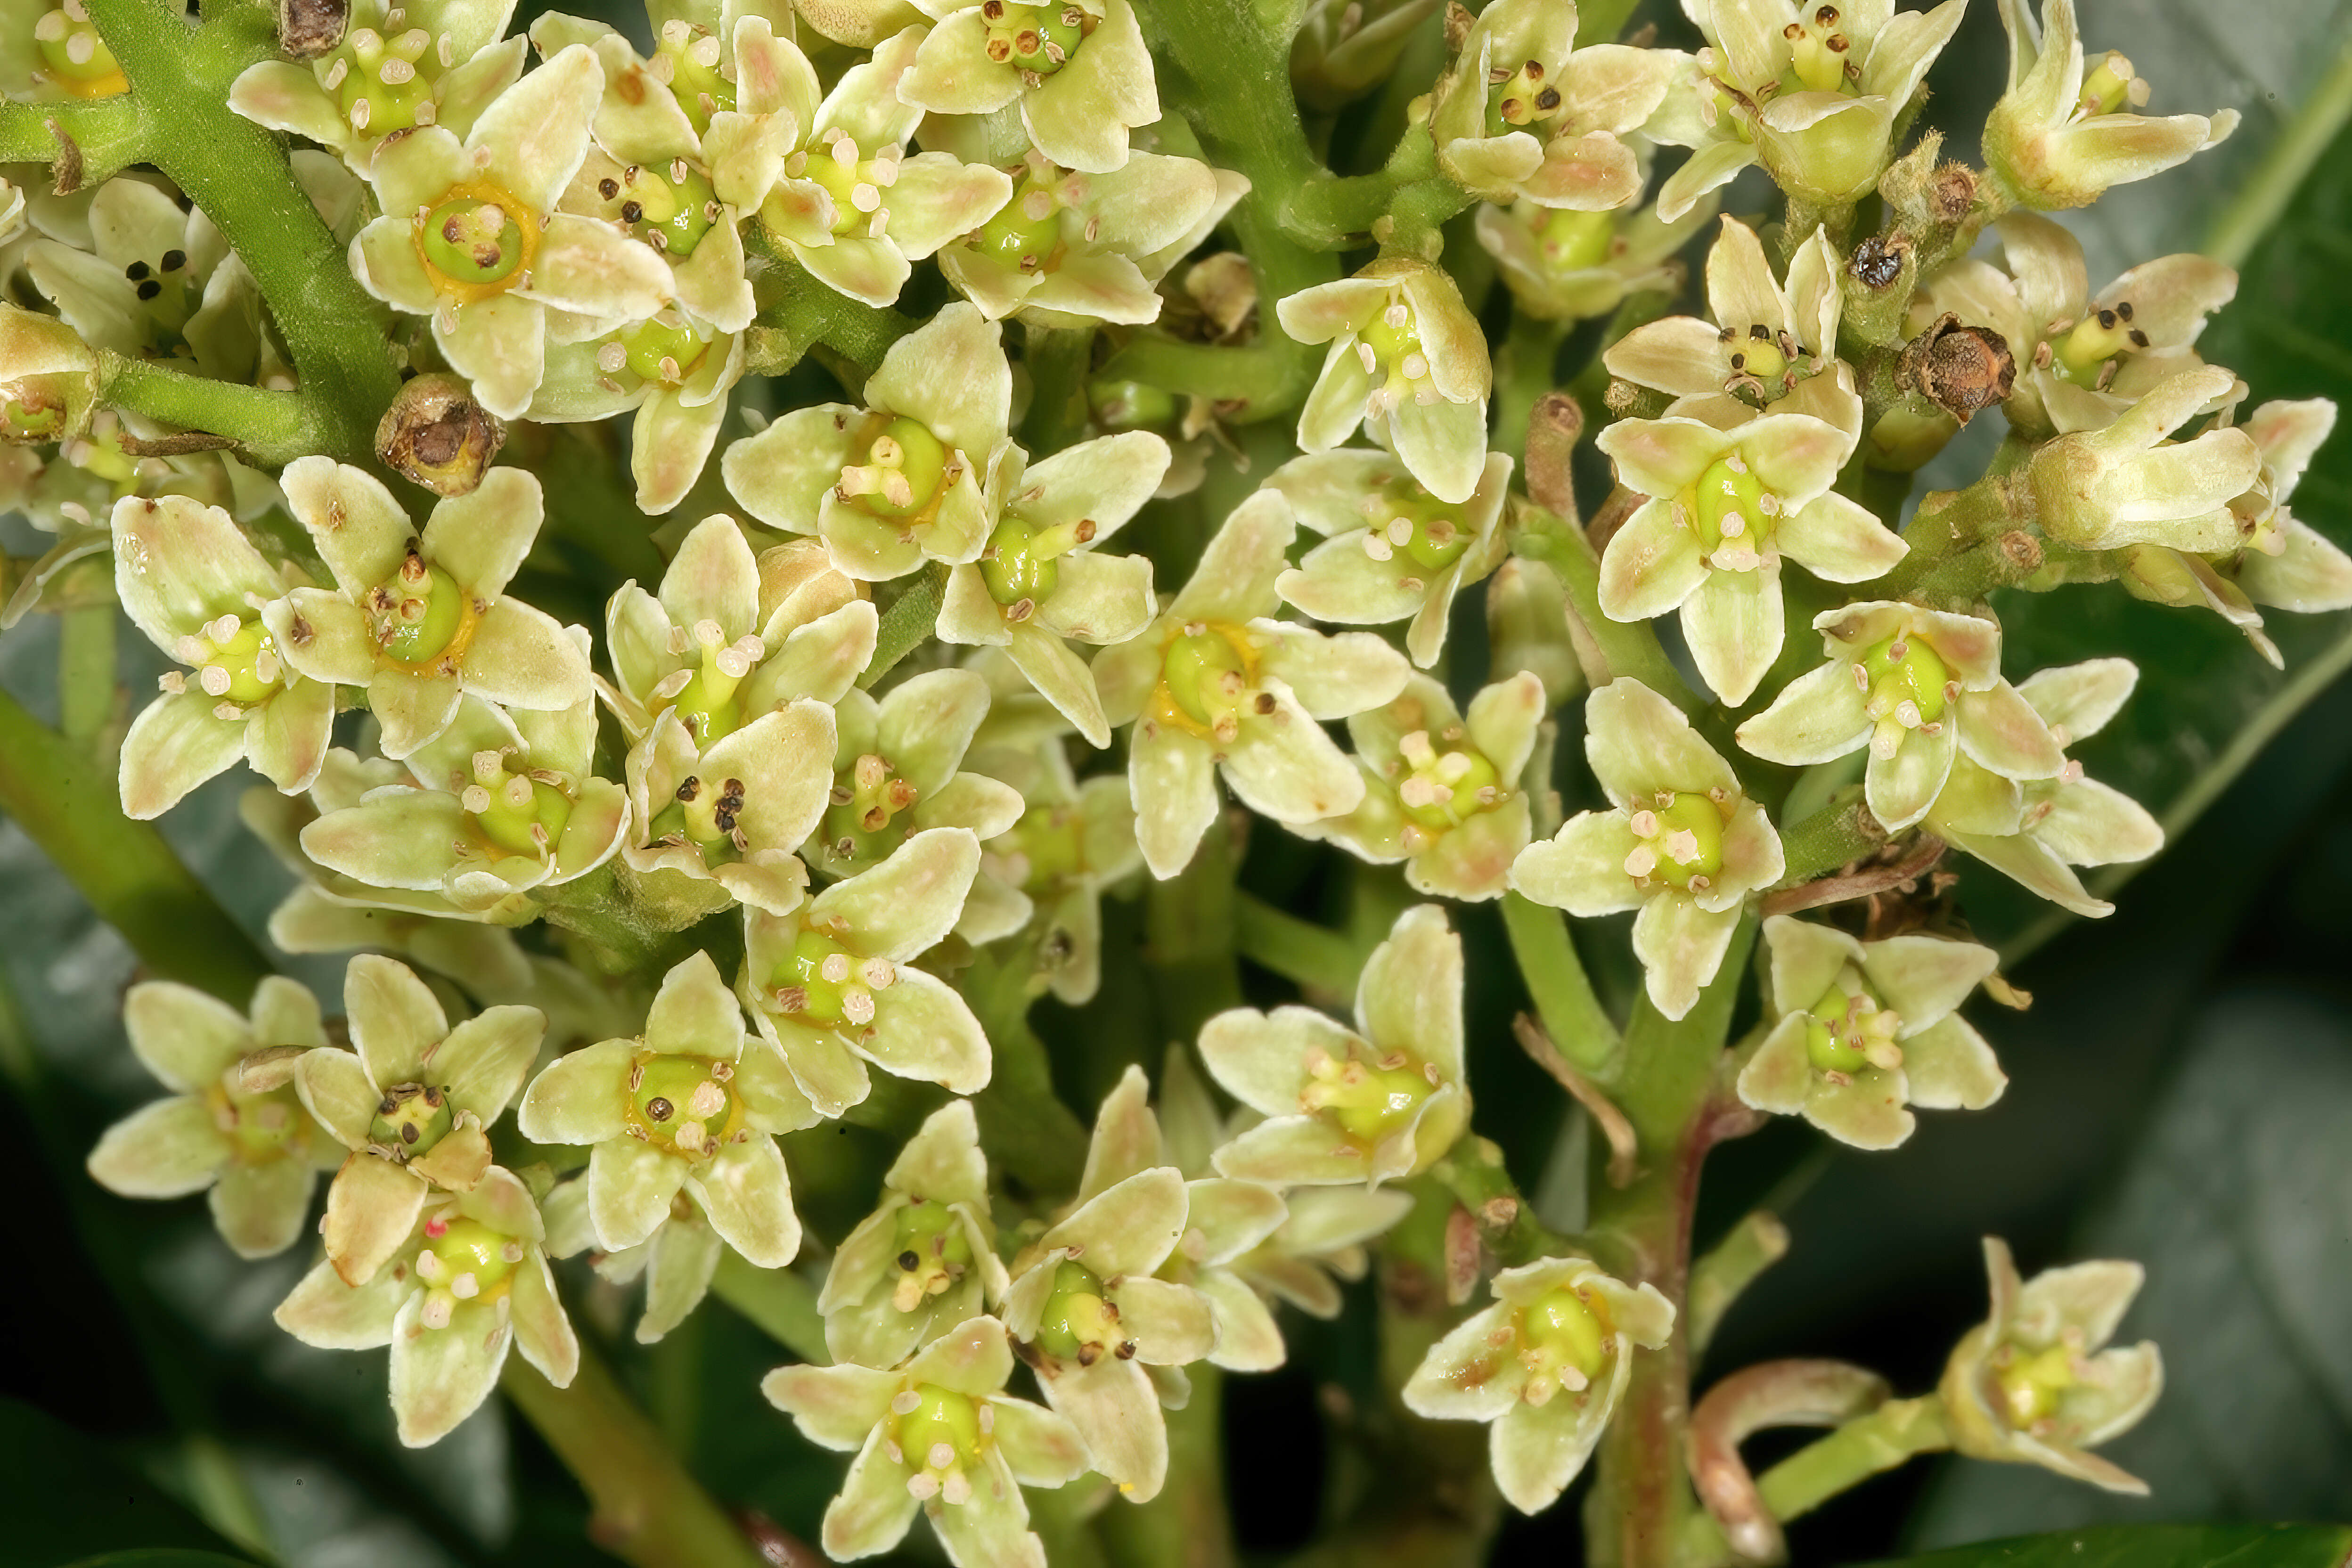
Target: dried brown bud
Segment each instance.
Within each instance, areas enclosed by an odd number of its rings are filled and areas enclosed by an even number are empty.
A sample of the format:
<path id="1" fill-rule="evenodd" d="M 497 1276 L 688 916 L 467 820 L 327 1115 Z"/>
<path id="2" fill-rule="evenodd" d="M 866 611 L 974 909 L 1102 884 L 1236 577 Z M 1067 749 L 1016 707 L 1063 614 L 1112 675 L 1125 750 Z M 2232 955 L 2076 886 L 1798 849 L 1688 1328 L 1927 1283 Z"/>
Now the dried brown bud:
<path id="1" fill-rule="evenodd" d="M 1979 175 L 1972 169 L 1958 162 L 1949 162 L 1937 168 L 1927 194 L 1931 215 L 1945 224 L 1956 226 L 1968 216 L 1976 205 Z"/>
<path id="2" fill-rule="evenodd" d="M 1444 14 L 1444 32 L 1445 45 L 1449 55 L 1459 54 L 1475 20 L 1473 14 L 1457 0 L 1450 0 Z"/>
<path id="3" fill-rule="evenodd" d="M 349 23 L 350 0 L 279 0 L 278 11 L 279 42 L 282 52 L 295 60 L 315 59 L 331 52 L 341 43 Z"/>
<path id="4" fill-rule="evenodd" d="M 1848 262 L 1849 275 L 1875 294 L 1890 289 L 1901 279 L 1913 246 L 1901 233 L 1886 236 L 1866 237 L 1857 244 Z"/>
<path id="5" fill-rule="evenodd" d="M 1963 324 L 1955 314 L 1947 312 L 1905 347 L 1895 371 L 1899 386 L 1916 392 L 1965 425 L 1980 408 L 2006 400 L 2012 389 L 2016 365 L 2004 338 L 1994 331 Z"/>
<path id="6" fill-rule="evenodd" d="M 464 379 L 436 372 L 417 376 L 404 385 L 379 424 L 375 439 L 377 454 L 389 468 L 441 496 L 460 496 L 476 489 L 506 438 L 505 426 L 474 400 Z"/>

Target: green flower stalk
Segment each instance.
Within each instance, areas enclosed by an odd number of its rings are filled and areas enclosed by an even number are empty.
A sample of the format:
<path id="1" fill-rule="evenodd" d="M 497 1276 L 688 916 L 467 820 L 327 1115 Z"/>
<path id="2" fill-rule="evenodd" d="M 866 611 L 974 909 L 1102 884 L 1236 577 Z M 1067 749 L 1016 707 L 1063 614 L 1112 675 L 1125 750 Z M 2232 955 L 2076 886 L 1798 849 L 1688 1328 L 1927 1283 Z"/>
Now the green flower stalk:
<path id="1" fill-rule="evenodd" d="M 110 1190 L 126 1197 L 167 1198 L 206 1191 L 214 1223 L 231 1249 L 247 1259 L 275 1256 L 295 1243 L 308 1216 L 319 1171 L 341 1163 L 341 1149 L 310 1117 L 292 1086 L 296 1059 L 306 1050 L 329 1048 L 315 997 L 299 983 L 271 975 L 257 988 L 247 1016 L 189 986 L 164 981 L 134 985 L 124 998 L 124 1021 L 132 1051 L 157 1079 L 174 1092 L 110 1126 L 87 1160 L 90 1176 Z"/>

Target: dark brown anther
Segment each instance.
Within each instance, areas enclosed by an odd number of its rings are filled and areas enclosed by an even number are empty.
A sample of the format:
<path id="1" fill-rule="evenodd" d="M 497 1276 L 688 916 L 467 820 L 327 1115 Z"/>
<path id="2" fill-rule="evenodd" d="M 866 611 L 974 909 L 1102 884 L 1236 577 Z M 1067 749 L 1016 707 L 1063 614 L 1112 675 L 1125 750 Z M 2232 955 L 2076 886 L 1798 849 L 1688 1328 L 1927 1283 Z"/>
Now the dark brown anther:
<path id="1" fill-rule="evenodd" d="M 1859 282 L 1874 293 L 1882 292 L 1895 286 L 1901 278 L 1905 261 L 1910 248 L 1910 241 L 1900 234 L 1885 237 L 1868 237 L 1857 245 L 1848 263 L 1848 272 Z"/>
<path id="2" fill-rule="evenodd" d="M 646 1108 L 647 1117 L 657 1122 L 665 1122 L 673 1116 L 675 1109 L 671 1102 L 665 1098 L 657 1096 L 648 1101 Z"/>
<path id="3" fill-rule="evenodd" d="M 420 1135 L 418 1127 L 414 1122 L 401 1124 L 399 1131 L 400 1138 L 404 1143 L 412 1145 L 416 1142 Z"/>
<path id="4" fill-rule="evenodd" d="M 151 268 L 144 260 L 137 260 L 131 263 L 125 269 L 126 278 L 134 282 L 143 281 L 151 276 Z"/>
<path id="5" fill-rule="evenodd" d="M 2128 334 L 2129 341 L 2137 348 L 2145 349 L 2150 346 L 2150 340 L 2144 331 L 2135 328 Z"/>
<path id="6" fill-rule="evenodd" d="M 699 777 L 689 775 L 680 783 L 676 791 L 676 798 L 682 803 L 691 804 L 698 798 L 700 789 Z"/>
<path id="7" fill-rule="evenodd" d="M 1081 1367 L 1092 1367 L 1100 1358 L 1102 1347 L 1092 1342 L 1087 1342 L 1078 1347 L 1076 1358 Z"/>
<path id="8" fill-rule="evenodd" d="M 921 1260 L 918 1252 L 913 1249 L 908 1249 L 898 1255 L 898 1264 L 902 1270 L 911 1272 L 917 1269 L 920 1265 Z"/>
<path id="9" fill-rule="evenodd" d="M 2120 301 L 2113 308 L 2116 316 L 2126 322 L 2131 321 L 2134 318 L 2133 306 L 2127 301 Z"/>
<path id="10" fill-rule="evenodd" d="M 1547 86 L 1538 93 L 1536 100 L 1537 108 L 1541 111 L 1549 113 L 1558 109 L 1562 101 L 1561 95 L 1558 89 Z"/>
<path id="11" fill-rule="evenodd" d="M 644 215 L 643 205 L 634 200 L 622 205 L 621 215 L 625 222 L 634 224 L 642 221 Z"/>
<path id="12" fill-rule="evenodd" d="M 2012 390 L 2016 365 L 2004 338 L 1994 331 L 1963 324 L 1955 314 L 1948 312 L 1906 346 L 1896 367 L 1897 384 L 1918 393 L 1965 425 L 1981 408 L 2005 400 Z"/>
<path id="13" fill-rule="evenodd" d="M 299 60 L 316 59 L 332 51 L 342 42 L 349 22 L 350 0 L 279 0 L 278 10 L 278 35 L 281 49 L 288 57 Z"/>

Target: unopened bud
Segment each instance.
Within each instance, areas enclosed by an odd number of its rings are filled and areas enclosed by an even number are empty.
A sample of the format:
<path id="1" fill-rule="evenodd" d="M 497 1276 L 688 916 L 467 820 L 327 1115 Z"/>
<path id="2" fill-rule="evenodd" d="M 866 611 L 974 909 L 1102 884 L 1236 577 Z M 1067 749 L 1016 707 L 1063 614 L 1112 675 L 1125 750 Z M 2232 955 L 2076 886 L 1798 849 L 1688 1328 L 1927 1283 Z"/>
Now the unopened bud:
<path id="1" fill-rule="evenodd" d="M 405 384 L 379 423 L 375 441 L 378 455 L 385 464 L 415 482 L 442 496 L 462 496 L 476 489 L 505 440 L 505 426 L 473 398 L 466 382 L 457 376 L 437 373 L 420 375 Z"/>
<path id="2" fill-rule="evenodd" d="M 348 26 L 350 9 L 349 0 L 278 0 L 278 16 L 279 43 L 282 52 L 292 59 L 308 60 L 326 56 L 341 43 Z"/>

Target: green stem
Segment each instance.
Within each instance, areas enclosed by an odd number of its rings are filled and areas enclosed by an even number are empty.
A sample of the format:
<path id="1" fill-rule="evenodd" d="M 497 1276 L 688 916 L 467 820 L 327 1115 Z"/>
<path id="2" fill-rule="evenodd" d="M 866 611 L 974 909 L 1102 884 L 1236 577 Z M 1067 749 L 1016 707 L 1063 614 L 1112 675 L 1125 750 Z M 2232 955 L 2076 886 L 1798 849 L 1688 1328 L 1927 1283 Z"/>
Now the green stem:
<path id="1" fill-rule="evenodd" d="M 116 674 L 117 612 L 111 605 L 72 608 L 60 614 L 59 678 L 60 727 L 64 741 L 94 752 L 105 726 L 115 717 L 118 689 Z"/>
<path id="2" fill-rule="evenodd" d="M 1170 1461 L 1165 1486 L 1154 1499 L 1138 1507 L 1113 1501 L 1099 1521 L 1099 1533 L 1113 1568 L 1233 1568 L 1236 1559 L 1223 1479 L 1221 1416 L 1223 1373 L 1204 1362 L 1190 1368 L 1191 1397 L 1182 1409 L 1166 1412 Z"/>
<path id="3" fill-rule="evenodd" d="M 745 234 L 753 249 L 774 261 L 758 279 L 761 307 L 748 346 L 750 367 L 757 374 L 780 374 L 819 346 L 833 352 L 828 366 L 843 376 L 853 396 L 862 395 L 863 381 L 877 370 L 889 347 L 921 323 L 898 311 L 868 306 L 842 295 L 813 277 L 755 222 Z"/>
<path id="4" fill-rule="evenodd" d="M 1600 1003 L 1578 955 L 1564 917 L 1557 910 L 1536 903 L 1515 891 L 1505 894 L 1501 909 L 1514 956 L 1547 1035 L 1571 1064 L 1590 1077 L 1606 1079 L 1616 1065 L 1621 1044 L 1617 1029 Z"/>
<path id="5" fill-rule="evenodd" d="M 1303 243 L 1320 249 L 1339 250 L 1363 245 L 1374 222 L 1387 212 L 1400 184 L 1394 174 L 1383 170 L 1366 174 L 1307 180 L 1291 194 L 1284 211 L 1284 229 Z"/>
<path id="6" fill-rule="evenodd" d="M 832 1359 L 824 1337 L 823 1318 L 816 1310 L 817 1291 L 805 1278 L 791 1268 L 760 1269 L 730 1248 L 723 1250 L 711 1284 L 712 1293 L 803 1361 L 815 1364 L 828 1364 Z"/>
<path id="7" fill-rule="evenodd" d="M 10 103 L 0 107 L 0 162 L 58 164 L 56 178 L 62 195 L 92 186 L 129 165 L 149 159 L 147 126 L 139 103 L 128 94 L 106 99 L 41 103 Z"/>
<path id="8" fill-rule="evenodd" d="M 1780 886 L 1795 886 L 1822 876 L 1878 849 L 1887 838 L 1855 790 L 1786 829 L 1781 836 L 1785 869 Z"/>
<path id="9" fill-rule="evenodd" d="M 758 1568 L 763 1560 L 724 1511 L 679 1465 L 643 1412 L 631 1402 L 595 1352 L 583 1344 L 579 1370 L 568 1387 L 558 1389 L 519 1356 L 509 1358 L 500 1386 L 580 1483 L 591 1504 L 590 1538 L 597 1544 L 639 1568 Z"/>
<path id="10" fill-rule="evenodd" d="M 1087 394 L 1087 374 L 1096 332 L 1092 327 L 1070 329 L 1030 325 L 1026 328 L 1024 361 L 1033 384 L 1033 395 L 1023 430 L 1024 444 L 1040 458 L 1064 448 L 1083 437 L 1089 418 Z"/>
<path id="11" fill-rule="evenodd" d="M 1692 713 L 1705 706 L 1675 669 L 1648 622 L 1623 623 L 1610 619 L 1598 604 L 1600 560 L 1583 531 L 1529 503 L 1521 509 L 1520 524 L 1512 531 L 1512 547 L 1517 553 L 1550 565 L 1568 591 L 1568 610 L 1606 668 L 1594 674 L 1596 685 L 1621 677 L 1632 677 Z"/>
<path id="12" fill-rule="evenodd" d="M 1147 889 L 1145 916 L 1146 960 L 1163 1039 L 1192 1040 L 1208 1018 L 1243 1002 L 1234 944 L 1236 923 L 1234 846 L 1230 824 L 1222 814 L 1210 826 L 1192 863 L 1175 878 L 1151 883 Z"/>
<path id="13" fill-rule="evenodd" d="M 40 724 L 13 697 L 0 691 L 0 809 L 4 809 L 71 880 L 98 914 L 123 935 L 152 975 L 189 983 L 242 1009 L 271 966 L 257 946 L 185 868 L 152 826 L 122 816 L 113 766 Z"/>
<path id="14" fill-rule="evenodd" d="M 1881 1472 L 1895 1468 L 1916 1455 L 1950 1448 L 1951 1439 L 1939 1397 L 1930 1394 L 1913 1399 L 1889 1402 L 1870 1414 L 1848 1422 L 1772 1468 L 1758 1479 L 1758 1491 L 1773 1518 L 1784 1522 L 1809 1512 L 1829 1499 Z"/>
<path id="15" fill-rule="evenodd" d="M 147 0 L 89 0 L 90 17 L 133 86 L 133 96 L 152 133 L 146 155 L 205 212 L 251 272 L 296 366 L 302 401 L 316 420 L 310 448 L 354 463 L 371 459 L 374 425 L 398 389 L 394 365 L 384 348 L 388 314 L 355 280 L 344 253 L 294 177 L 280 139 L 227 109 L 229 87 L 247 66 L 277 54 L 274 21 L 270 14 L 249 8 L 225 12 L 195 26 L 178 9 Z"/>
<path id="16" fill-rule="evenodd" d="M 1297 407 L 1314 382 L 1314 363 L 1299 355 L 1297 345 L 1277 336 L 1247 345 L 1225 346 L 1191 342 L 1147 333 L 1132 340 L 1104 366 L 1105 376 L 1138 382 L 1179 395 L 1202 397 L 1218 405 L 1222 418 L 1239 425 L 1276 417 Z"/>
<path id="17" fill-rule="evenodd" d="M 1305 992 L 1342 1002 L 1352 998 L 1365 957 L 1345 935 L 1284 911 L 1246 892 L 1236 892 L 1234 904 L 1234 948 L 1250 962 L 1294 982 Z"/>
<path id="18" fill-rule="evenodd" d="M 1493 449 L 1514 454 L 1523 453 L 1527 443 L 1530 413 L 1538 400 L 1556 387 L 1554 373 L 1559 349 L 1572 323 L 1547 319 L 1515 310 L 1504 344 L 1496 357 L 1492 405 L 1495 421 Z"/>
<path id="19" fill-rule="evenodd" d="M 257 463 L 276 468 L 320 448 L 321 439 L 315 411 L 299 393 L 273 390 L 199 377 L 156 362 L 131 360 L 109 353 L 101 354 L 98 398 L 104 405 L 128 409 L 177 427 L 220 436 L 235 441 L 243 456 Z"/>
<path id="20" fill-rule="evenodd" d="M 1687 1310 L 1681 1331 L 1689 1336 L 1694 1358 L 1703 1352 L 1726 1312 L 1754 1279 L 1787 1254 L 1790 1241 L 1788 1228 L 1774 1214 L 1759 1209 L 1746 1215 L 1714 1247 L 1692 1264 Z"/>
<path id="21" fill-rule="evenodd" d="M 992 1161 L 1034 1194 L 1042 1196 L 1075 1191 L 1081 1176 L 1087 1141 L 1087 1131 L 1055 1094 L 1046 1048 L 1028 1025 L 1026 1015 L 1034 997 L 1031 983 L 1036 973 L 1032 948 L 1014 942 L 1009 951 L 983 950 L 959 979 L 959 986 L 991 1042 L 993 1060 L 990 1084 L 971 1098 L 983 1147 Z"/>

